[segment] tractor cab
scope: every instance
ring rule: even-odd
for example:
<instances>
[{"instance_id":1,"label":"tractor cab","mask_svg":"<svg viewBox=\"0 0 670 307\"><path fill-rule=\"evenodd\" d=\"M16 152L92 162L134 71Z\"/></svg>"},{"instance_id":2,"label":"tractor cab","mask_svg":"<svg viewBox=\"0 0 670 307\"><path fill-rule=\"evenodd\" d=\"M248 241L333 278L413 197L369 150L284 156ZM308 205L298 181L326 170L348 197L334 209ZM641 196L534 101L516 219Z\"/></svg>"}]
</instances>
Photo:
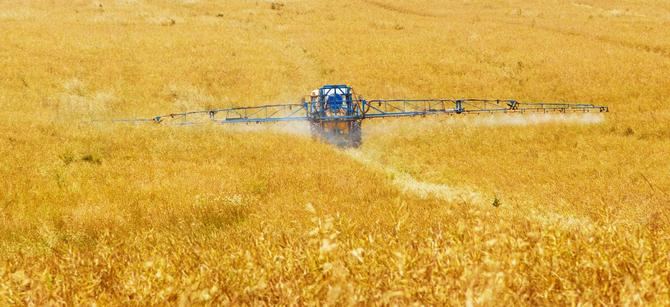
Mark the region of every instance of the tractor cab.
<instances>
[{"instance_id":1,"label":"tractor cab","mask_svg":"<svg viewBox=\"0 0 670 307\"><path fill-rule=\"evenodd\" d=\"M309 112L313 117L332 117L353 116L357 115L359 101L354 101L354 93L352 88L346 85L326 85L318 89L315 89L311 94L309 98L310 109Z\"/></svg>"}]
</instances>

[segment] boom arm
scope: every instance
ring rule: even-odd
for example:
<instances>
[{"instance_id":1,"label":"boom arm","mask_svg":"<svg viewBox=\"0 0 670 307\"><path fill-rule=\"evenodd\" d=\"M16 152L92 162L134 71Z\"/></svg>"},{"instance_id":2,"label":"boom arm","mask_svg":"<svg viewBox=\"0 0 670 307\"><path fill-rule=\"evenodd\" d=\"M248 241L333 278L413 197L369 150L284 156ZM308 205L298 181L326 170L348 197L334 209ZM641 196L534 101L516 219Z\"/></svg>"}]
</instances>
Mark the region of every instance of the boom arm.
<instances>
[{"instance_id":1,"label":"boom arm","mask_svg":"<svg viewBox=\"0 0 670 307\"><path fill-rule=\"evenodd\" d=\"M291 121L301 121L308 120L307 111L307 105L304 103L300 104L283 104L267 105L252 107L236 107L223 109L219 109L174 113L156 116L152 118L124 119L112 120L116 122L143 123L145 122L166 123L181 125L191 125L211 121L221 123L251 123Z\"/></svg>"},{"instance_id":2,"label":"boom arm","mask_svg":"<svg viewBox=\"0 0 670 307\"><path fill-rule=\"evenodd\" d=\"M607 107L590 104L548 103L543 102L535 103L524 103L513 100L469 99L435 99L409 100L398 99L394 100L372 100L363 102L364 118L396 117L417 116L437 114L485 113L530 112L572 112L577 111L588 112L593 110L603 112L608 112Z\"/></svg>"}]
</instances>

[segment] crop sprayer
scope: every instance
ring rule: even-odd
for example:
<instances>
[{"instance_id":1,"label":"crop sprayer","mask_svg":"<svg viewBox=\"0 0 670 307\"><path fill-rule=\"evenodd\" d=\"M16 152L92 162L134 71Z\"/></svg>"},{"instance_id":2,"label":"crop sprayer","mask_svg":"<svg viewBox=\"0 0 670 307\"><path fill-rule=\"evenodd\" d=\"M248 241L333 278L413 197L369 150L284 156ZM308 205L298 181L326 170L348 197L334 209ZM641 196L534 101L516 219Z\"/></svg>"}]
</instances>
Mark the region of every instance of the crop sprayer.
<instances>
[{"instance_id":1,"label":"crop sprayer","mask_svg":"<svg viewBox=\"0 0 670 307\"><path fill-rule=\"evenodd\" d=\"M443 114L511 113L540 112L608 112L608 107L589 104L536 102L528 103L514 100L486 99L384 99L366 100L360 96L356 96L352 87L345 85L326 85L314 91L300 103L267 105L184 112L139 119L121 119L113 121L139 123L143 122L170 123L180 125L191 125L200 122L191 120L196 117L203 117L207 120L220 124L281 122L292 121L309 121L312 136L342 147L359 147L362 142L362 123L364 119L394 117L407 117Z\"/></svg>"}]
</instances>

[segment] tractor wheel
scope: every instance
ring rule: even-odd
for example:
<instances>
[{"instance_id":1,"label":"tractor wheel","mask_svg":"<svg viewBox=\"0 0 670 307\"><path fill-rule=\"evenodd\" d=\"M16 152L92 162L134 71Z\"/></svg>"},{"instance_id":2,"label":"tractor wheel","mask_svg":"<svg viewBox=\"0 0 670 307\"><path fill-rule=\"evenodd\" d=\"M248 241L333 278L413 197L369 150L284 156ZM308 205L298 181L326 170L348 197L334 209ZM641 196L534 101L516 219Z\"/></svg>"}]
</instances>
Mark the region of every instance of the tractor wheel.
<instances>
[{"instance_id":1,"label":"tractor wheel","mask_svg":"<svg viewBox=\"0 0 670 307\"><path fill-rule=\"evenodd\" d=\"M324 134L323 128L322 128L320 123L316 122L310 122L310 129L311 135L313 140L319 140L323 138L323 132Z\"/></svg>"},{"instance_id":2,"label":"tractor wheel","mask_svg":"<svg viewBox=\"0 0 670 307\"><path fill-rule=\"evenodd\" d=\"M351 133L350 137L351 143L351 147L356 148L358 148L362 143L362 133L361 124L363 124L359 121L353 121L351 125Z\"/></svg>"}]
</instances>

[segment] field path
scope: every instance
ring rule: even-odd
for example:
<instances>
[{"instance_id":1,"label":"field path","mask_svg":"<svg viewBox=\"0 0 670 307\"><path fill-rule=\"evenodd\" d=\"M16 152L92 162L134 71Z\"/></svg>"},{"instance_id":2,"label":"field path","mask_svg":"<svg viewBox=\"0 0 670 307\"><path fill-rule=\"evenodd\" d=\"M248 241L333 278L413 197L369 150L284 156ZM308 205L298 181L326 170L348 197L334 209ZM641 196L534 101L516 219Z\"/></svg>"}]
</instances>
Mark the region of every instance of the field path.
<instances>
[{"instance_id":1,"label":"field path","mask_svg":"<svg viewBox=\"0 0 670 307\"><path fill-rule=\"evenodd\" d=\"M356 161L375 170L383 172L392 180L392 184L398 188L401 192L419 197L423 199L433 197L448 202L457 202L475 204L483 204L486 198L479 192L473 189L462 187L454 187L444 184L440 184L422 181L418 180L410 175L400 171L392 167L381 163L373 159L360 150L354 149L348 149L343 152Z\"/></svg>"},{"instance_id":2,"label":"field path","mask_svg":"<svg viewBox=\"0 0 670 307\"><path fill-rule=\"evenodd\" d=\"M348 149L343 152L351 158L367 167L385 174L389 177L392 183L401 193L418 197L422 199L434 198L449 203L455 203L465 205L472 205L479 208L491 207L494 197L483 193L473 188L464 186L457 187L444 184L433 183L419 180L410 175L375 160L369 155L358 149ZM529 208L515 208L511 210L498 211L502 216L519 214L519 210L529 211L524 216L529 219L537 222L548 228L554 227L570 231L575 231L587 233L593 231L594 227L592 221L586 218L573 216L551 211L543 210L540 203Z\"/></svg>"}]
</instances>

